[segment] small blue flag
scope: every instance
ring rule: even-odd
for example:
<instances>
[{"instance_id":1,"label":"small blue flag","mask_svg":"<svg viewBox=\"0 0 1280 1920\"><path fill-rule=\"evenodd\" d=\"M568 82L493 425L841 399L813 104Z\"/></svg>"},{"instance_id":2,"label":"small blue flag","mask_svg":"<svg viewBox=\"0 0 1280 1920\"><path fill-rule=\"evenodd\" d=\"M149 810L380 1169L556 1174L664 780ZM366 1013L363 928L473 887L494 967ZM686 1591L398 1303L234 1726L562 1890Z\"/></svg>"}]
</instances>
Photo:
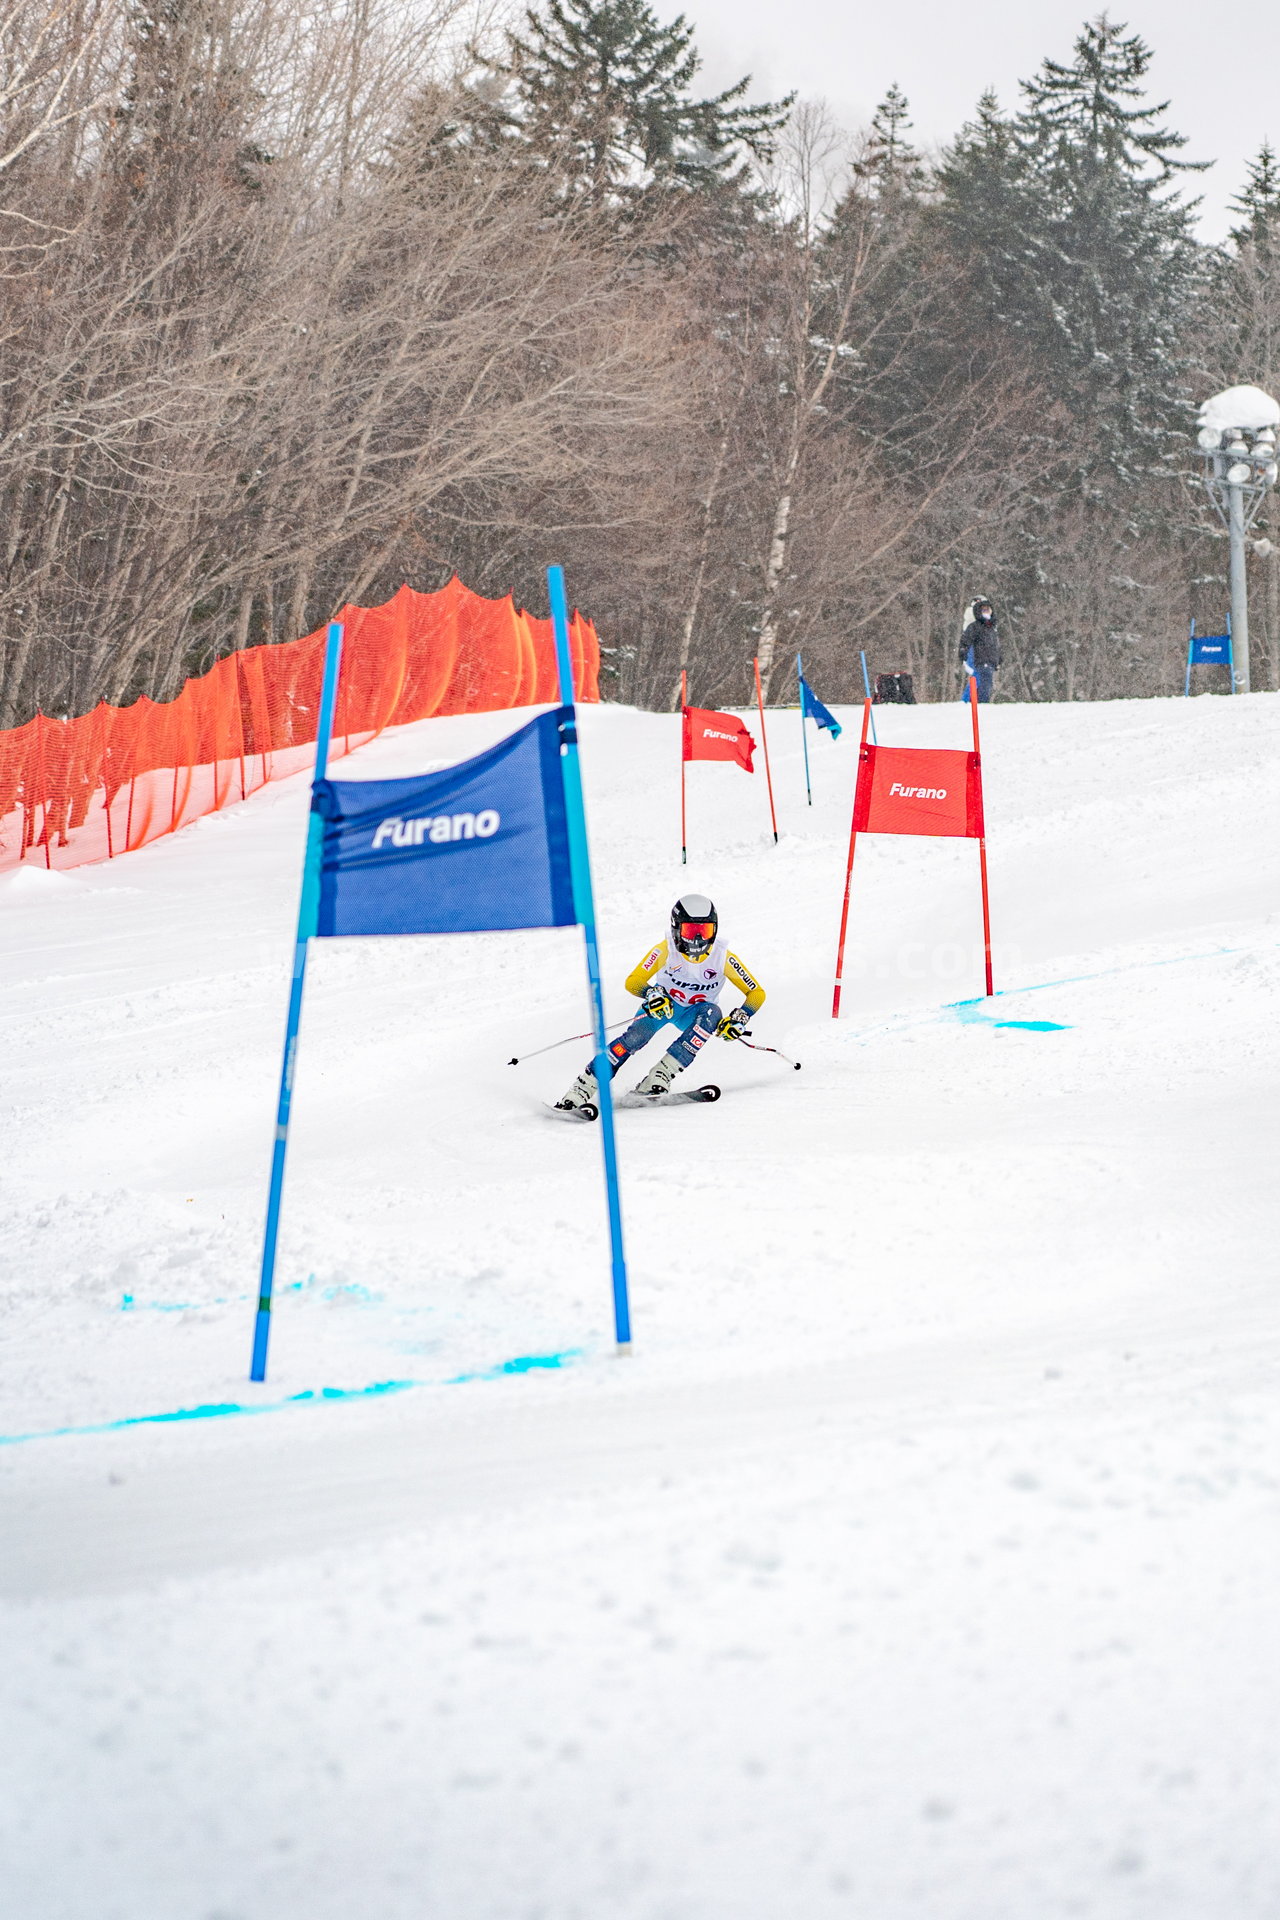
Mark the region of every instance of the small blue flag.
<instances>
[{"instance_id":1,"label":"small blue flag","mask_svg":"<svg viewBox=\"0 0 1280 1920\"><path fill-rule=\"evenodd\" d=\"M561 711L539 717L479 756L435 774L386 781L316 782L312 807L324 821L318 936L444 933L576 925L560 754Z\"/></svg>"},{"instance_id":2,"label":"small blue flag","mask_svg":"<svg viewBox=\"0 0 1280 1920\"><path fill-rule=\"evenodd\" d=\"M799 676L802 718L812 719L820 729L830 730L834 739L838 739L842 731L842 727L823 703L817 699L804 677Z\"/></svg>"},{"instance_id":3,"label":"small blue flag","mask_svg":"<svg viewBox=\"0 0 1280 1920\"><path fill-rule=\"evenodd\" d=\"M1191 641L1190 660L1192 664L1201 663L1227 663L1231 657L1231 644L1229 635L1224 634L1215 636L1194 636Z\"/></svg>"}]
</instances>

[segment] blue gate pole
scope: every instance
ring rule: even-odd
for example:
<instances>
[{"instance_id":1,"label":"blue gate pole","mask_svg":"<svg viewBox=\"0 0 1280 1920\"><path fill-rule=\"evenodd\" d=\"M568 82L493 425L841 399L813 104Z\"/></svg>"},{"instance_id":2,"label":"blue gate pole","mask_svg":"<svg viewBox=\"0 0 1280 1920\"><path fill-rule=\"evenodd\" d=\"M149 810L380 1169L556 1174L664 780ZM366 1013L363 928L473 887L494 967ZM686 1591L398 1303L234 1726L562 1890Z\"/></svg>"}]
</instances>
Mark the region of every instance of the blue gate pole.
<instances>
[{"instance_id":1,"label":"blue gate pole","mask_svg":"<svg viewBox=\"0 0 1280 1920\"><path fill-rule=\"evenodd\" d=\"M620 1354L630 1351L631 1335L627 1273L624 1247L611 1082L612 1063L608 1054L583 790L578 752L567 604L563 571L559 566L548 567L549 600L554 630L561 709L561 766L567 821L575 914L584 931L587 967L592 1004L596 1050L593 1063L597 1083L608 1205L616 1340Z\"/></svg>"},{"instance_id":2,"label":"blue gate pole","mask_svg":"<svg viewBox=\"0 0 1280 1920\"><path fill-rule=\"evenodd\" d=\"M309 939L315 935L318 914L324 822L313 807L309 819L279 1095L250 1378L257 1383L265 1380L274 1274L299 1027ZM329 624L318 723L314 780L319 781L326 777L341 660L344 625L335 620Z\"/></svg>"},{"instance_id":3,"label":"blue gate pole","mask_svg":"<svg viewBox=\"0 0 1280 1920\"><path fill-rule=\"evenodd\" d=\"M797 652L796 666L800 704L800 714L802 726L802 740L804 751L804 762L807 799L810 806L812 805L809 759L807 747L807 732L805 708L804 685L801 655Z\"/></svg>"},{"instance_id":4,"label":"blue gate pole","mask_svg":"<svg viewBox=\"0 0 1280 1920\"><path fill-rule=\"evenodd\" d=\"M1194 617L1190 623L1190 627L1185 676L1184 697L1189 697L1191 674L1193 660L1195 633L1195 622Z\"/></svg>"},{"instance_id":5,"label":"blue gate pole","mask_svg":"<svg viewBox=\"0 0 1280 1920\"><path fill-rule=\"evenodd\" d=\"M872 699L865 649L860 651L860 655L864 685L865 697L869 703ZM874 714L874 709L872 706L870 713L871 736L873 745L877 744Z\"/></svg>"},{"instance_id":6,"label":"blue gate pole","mask_svg":"<svg viewBox=\"0 0 1280 1920\"><path fill-rule=\"evenodd\" d=\"M1239 692L1240 688L1237 682L1234 664L1234 655L1232 635L1232 624L1230 611L1228 611L1226 628L1227 640L1227 662L1229 669L1231 690L1233 694Z\"/></svg>"}]
</instances>

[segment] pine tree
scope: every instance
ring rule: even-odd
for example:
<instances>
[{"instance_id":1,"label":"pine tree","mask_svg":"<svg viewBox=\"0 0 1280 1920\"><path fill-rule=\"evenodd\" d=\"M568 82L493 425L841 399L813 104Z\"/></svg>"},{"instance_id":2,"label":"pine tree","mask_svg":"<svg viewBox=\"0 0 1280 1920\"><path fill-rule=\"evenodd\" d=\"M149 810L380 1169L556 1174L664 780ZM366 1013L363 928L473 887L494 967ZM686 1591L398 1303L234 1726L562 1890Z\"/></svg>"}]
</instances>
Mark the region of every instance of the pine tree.
<instances>
[{"instance_id":1,"label":"pine tree","mask_svg":"<svg viewBox=\"0 0 1280 1920\"><path fill-rule=\"evenodd\" d=\"M984 320L1017 338L1052 397L1063 402L1086 430L1091 449L1083 467L1127 478L1158 465L1184 403L1181 329L1201 265L1191 228L1194 207L1169 191L1176 176L1196 166L1177 157L1186 139L1163 124L1164 105L1144 105L1143 80L1153 56L1144 42L1104 16L1083 28L1070 65L1047 59L1035 79L1022 83L1024 106L1008 120L989 99L949 152L939 173L944 225L983 294Z\"/></svg>"},{"instance_id":2,"label":"pine tree","mask_svg":"<svg viewBox=\"0 0 1280 1920\"><path fill-rule=\"evenodd\" d=\"M262 99L237 61L235 0L154 0L152 5L134 10L129 19L129 74L113 133L116 156L134 197L154 202L158 194L184 203L195 178L218 171L232 200L260 195L272 156L253 135Z\"/></svg>"},{"instance_id":3,"label":"pine tree","mask_svg":"<svg viewBox=\"0 0 1280 1920\"><path fill-rule=\"evenodd\" d=\"M766 159L792 102L747 103L748 76L718 95L698 99L691 90L701 64L692 28L682 14L665 26L645 0L550 0L543 11L527 10L523 33L508 32L505 59L492 64L491 72L507 81L509 126L536 151L572 193L598 203L631 201L653 188L704 190L740 181L749 158Z\"/></svg>"},{"instance_id":4,"label":"pine tree","mask_svg":"<svg viewBox=\"0 0 1280 1920\"><path fill-rule=\"evenodd\" d=\"M1247 182L1239 195L1229 203L1231 211L1244 216L1242 224L1231 231L1231 238L1239 249L1252 245L1261 255L1272 251L1280 221L1280 163L1269 142L1264 140L1255 159L1247 163Z\"/></svg>"},{"instance_id":5,"label":"pine tree","mask_svg":"<svg viewBox=\"0 0 1280 1920\"><path fill-rule=\"evenodd\" d=\"M1019 127L1031 148L1043 152L1057 147L1069 168L1081 176L1093 170L1111 171L1135 177L1146 167L1155 166L1154 186L1164 186L1177 171L1200 170L1208 163L1191 163L1176 158L1187 137L1156 123L1169 106L1125 105L1145 98L1142 83L1153 53L1137 34L1123 39L1124 23L1113 23L1105 14L1085 26L1075 43L1075 59L1069 66L1046 57L1038 77L1021 85L1027 103Z\"/></svg>"},{"instance_id":6,"label":"pine tree","mask_svg":"<svg viewBox=\"0 0 1280 1920\"><path fill-rule=\"evenodd\" d=\"M871 122L867 147L853 167L854 174L878 200L887 205L922 195L927 185L927 170L908 137L912 128L907 99L895 82L878 106Z\"/></svg>"}]
</instances>

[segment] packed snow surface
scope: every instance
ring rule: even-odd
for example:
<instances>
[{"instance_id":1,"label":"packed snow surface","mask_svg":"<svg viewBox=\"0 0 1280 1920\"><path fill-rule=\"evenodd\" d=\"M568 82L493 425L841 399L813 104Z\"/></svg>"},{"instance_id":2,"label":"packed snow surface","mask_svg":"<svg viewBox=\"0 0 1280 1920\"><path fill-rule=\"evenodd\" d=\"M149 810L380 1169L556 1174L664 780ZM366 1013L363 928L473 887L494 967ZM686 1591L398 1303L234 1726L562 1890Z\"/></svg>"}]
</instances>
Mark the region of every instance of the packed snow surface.
<instances>
[{"instance_id":1,"label":"packed snow surface","mask_svg":"<svg viewBox=\"0 0 1280 1920\"><path fill-rule=\"evenodd\" d=\"M635 1352L613 1353L599 1130L547 1114L587 1054L581 1042L512 1069L506 1060L587 1025L580 932L318 943L307 988L269 1381L246 1382L306 799L303 776L111 865L53 876L29 864L0 883L5 971L0 1596L0 1911L16 1920L984 1920L1271 1920L1280 1911L1277 1310L1280 696L982 710L997 996L984 1001L975 844L874 838L858 848L842 1022L829 1007L858 727L811 739L815 805L805 806L797 714L769 718L782 838L771 844L763 779L717 764L689 769L690 864L678 862L677 720L613 708L583 714L583 747L611 1020L627 1011L621 983L685 886L714 896L729 940L769 990L755 1033L804 1065L713 1042L698 1064L722 1102L618 1114ZM342 765L344 778L392 776L470 756L524 717L504 714L434 721L384 737ZM883 709L881 742L965 747L966 709Z\"/></svg>"}]
</instances>

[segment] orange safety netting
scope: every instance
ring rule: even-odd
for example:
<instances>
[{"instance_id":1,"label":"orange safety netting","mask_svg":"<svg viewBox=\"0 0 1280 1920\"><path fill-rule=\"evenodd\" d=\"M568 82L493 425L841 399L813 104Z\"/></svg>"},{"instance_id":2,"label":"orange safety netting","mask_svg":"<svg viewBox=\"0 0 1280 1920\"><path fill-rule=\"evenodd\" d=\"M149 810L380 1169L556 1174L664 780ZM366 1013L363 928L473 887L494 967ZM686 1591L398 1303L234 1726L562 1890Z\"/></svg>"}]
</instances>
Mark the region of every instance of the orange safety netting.
<instances>
[{"instance_id":1,"label":"orange safety netting","mask_svg":"<svg viewBox=\"0 0 1280 1920\"><path fill-rule=\"evenodd\" d=\"M326 632L323 628L294 642L258 646L228 655L167 704L143 698L123 709L103 703L85 716L62 721L39 715L22 727L0 732L0 871L30 859L48 867L69 868L129 851L313 763ZM405 586L382 607L344 607L345 638L335 724L335 752L346 752L390 727L430 717L551 703L558 699L552 624L516 608L510 596L494 601L474 594L456 578L438 592L423 595ZM569 629L576 698L598 701L599 645L593 624L575 612Z\"/></svg>"}]
</instances>

